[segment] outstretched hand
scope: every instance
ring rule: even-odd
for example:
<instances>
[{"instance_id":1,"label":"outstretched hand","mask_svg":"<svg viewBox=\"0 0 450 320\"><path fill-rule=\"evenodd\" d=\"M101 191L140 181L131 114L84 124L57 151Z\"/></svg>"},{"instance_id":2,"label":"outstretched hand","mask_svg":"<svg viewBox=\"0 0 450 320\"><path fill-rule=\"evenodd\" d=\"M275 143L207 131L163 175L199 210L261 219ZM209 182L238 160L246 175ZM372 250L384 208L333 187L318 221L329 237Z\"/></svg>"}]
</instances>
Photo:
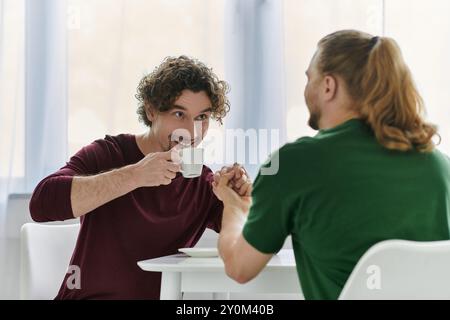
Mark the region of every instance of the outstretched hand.
<instances>
[{"instance_id":1,"label":"outstretched hand","mask_svg":"<svg viewBox=\"0 0 450 320\"><path fill-rule=\"evenodd\" d=\"M245 178L239 175L240 170L230 170L227 172L222 169L219 174L217 172L213 184L213 191L218 198L224 203L224 207L231 207L240 210L245 213L247 213L251 205L251 181L245 173Z\"/></svg>"},{"instance_id":2,"label":"outstretched hand","mask_svg":"<svg viewBox=\"0 0 450 320\"><path fill-rule=\"evenodd\" d=\"M214 176L214 182L212 183L218 184L222 176L229 173L231 174L228 184L233 190L241 196L250 196L252 191L252 183L246 171L242 166L238 164L234 164L233 166L229 167L224 167L219 171L216 172Z\"/></svg>"}]
</instances>

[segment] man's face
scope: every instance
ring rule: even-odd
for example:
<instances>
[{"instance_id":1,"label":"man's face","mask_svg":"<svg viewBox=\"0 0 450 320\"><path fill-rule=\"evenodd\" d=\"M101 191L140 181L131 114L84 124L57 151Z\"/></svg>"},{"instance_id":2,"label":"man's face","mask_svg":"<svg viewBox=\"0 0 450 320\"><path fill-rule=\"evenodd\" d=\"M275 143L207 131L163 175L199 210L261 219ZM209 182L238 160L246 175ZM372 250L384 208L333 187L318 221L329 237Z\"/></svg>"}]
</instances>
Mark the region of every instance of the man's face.
<instances>
[{"instance_id":1,"label":"man's face","mask_svg":"<svg viewBox=\"0 0 450 320\"><path fill-rule=\"evenodd\" d=\"M175 102L173 106L169 111L163 112L146 112L152 124L151 132L157 139L160 146L163 151L168 151L178 144L186 146L197 146L203 139L206 136L212 111L212 104L207 94L203 91L196 93L189 90L184 90L179 98Z\"/></svg>"},{"instance_id":2,"label":"man's face","mask_svg":"<svg viewBox=\"0 0 450 320\"><path fill-rule=\"evenodd\" d=\"M310 113L310 117L308 123L311 128L315 130L319 130L319 124L322 112L319 95L319 89L322 77L317 70L316 66L317 52L314 56L306 73L308 80L305 90L304 94L306 103Z\"/></svg>"}]
</instances>

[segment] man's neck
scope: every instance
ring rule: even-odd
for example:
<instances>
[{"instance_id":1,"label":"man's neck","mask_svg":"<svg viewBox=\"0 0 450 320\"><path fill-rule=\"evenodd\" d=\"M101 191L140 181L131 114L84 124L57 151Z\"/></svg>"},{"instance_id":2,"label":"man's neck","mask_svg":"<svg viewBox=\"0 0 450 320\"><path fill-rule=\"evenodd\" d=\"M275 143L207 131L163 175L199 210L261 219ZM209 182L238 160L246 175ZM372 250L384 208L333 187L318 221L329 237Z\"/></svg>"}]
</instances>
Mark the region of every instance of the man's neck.
<instances>
[{"instance_id":1,"label":"man's neck","mask_svg":"<svg viewBox=\"0 0 450 320\"><path fill-rule=\"evenodd\" d=\"M352 119L359 119L360 117L356 112L351 111L344 113L340 114L336 114L328 116L329 117L322 116L319 126L320 130L326 130L334 128Z\"/></svg>"},{"instance_id":2,"label":"man's neck","mask_svg":"<svg viewBox=\"0 0 450 320\"><path fill-rule=\"evenodd\" d=\"M145 156L151 153L160 152L164 151L158 142L155 135L152 134L151 130L148 130L148 131L142 134L138 135L136 135L136 141L138 146L140 150Z\"/></svg>"}]
</instances>

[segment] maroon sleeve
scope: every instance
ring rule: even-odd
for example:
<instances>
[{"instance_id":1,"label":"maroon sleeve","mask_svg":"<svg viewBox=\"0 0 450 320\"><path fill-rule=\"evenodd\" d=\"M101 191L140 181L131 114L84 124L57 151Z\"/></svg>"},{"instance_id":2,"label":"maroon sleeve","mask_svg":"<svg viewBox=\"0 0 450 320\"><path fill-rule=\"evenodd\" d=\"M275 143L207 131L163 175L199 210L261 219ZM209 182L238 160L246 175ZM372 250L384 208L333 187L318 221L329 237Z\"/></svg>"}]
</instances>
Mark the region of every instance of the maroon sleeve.
<instances>
[{"instance_id":1,"label":"maroon sleeve","mask_svg":"<svg viewBox=\"0 0 450 320\"><path fill-rule=\"evenodd\" d=\"M98 140L83 148L75 155L70 160L64 167L42 180L35 189L31 198L29 208L32 219L37 222L62 221L74 218L71 203L71 191L72 181L74 176L83 176L97 174L111 165L111 161L110 152L111 148L110 143L105 140ZM102 166L98 165L102 162Z\"/></svg>"},{"instance_id":2,"label":"maroon sleeve","mask_svg":"<svg viewBox=\"0 0 450 320\"><path fill-rule=\"evenodd\" d=\"M205 177L207 185L207 190L211 193L209 205L207 209L208 211L208 223L207 227L219 233L221 229L222 218L223 212L223 203L217 198L212 190L213 173L209 170Z\"/></svg>"}]
</instances>

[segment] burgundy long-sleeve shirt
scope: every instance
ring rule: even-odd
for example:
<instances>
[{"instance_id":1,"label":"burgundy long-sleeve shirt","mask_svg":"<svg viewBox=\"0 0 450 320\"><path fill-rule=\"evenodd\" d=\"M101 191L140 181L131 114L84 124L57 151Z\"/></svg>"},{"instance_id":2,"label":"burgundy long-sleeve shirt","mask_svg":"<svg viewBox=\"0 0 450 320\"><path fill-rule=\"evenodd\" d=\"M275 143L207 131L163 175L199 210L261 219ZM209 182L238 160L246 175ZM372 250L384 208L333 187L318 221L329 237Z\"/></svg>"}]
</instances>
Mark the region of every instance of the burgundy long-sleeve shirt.
<instances>
[{"instance_id":1,"label":"burgundy long-sleeve shirt","mask_svg":"<svg viewBox=\"0 0 450 320\"><path fill-rule=\"evenodd\" d=\"M193 179L185 179L179 173L169 186L139 188L96 209L80 219L81 227L70 265L79 267L81 272L81 289L70 289L66 283L71 274L66 275L56 299L159 299L161 277L160 273L142 271L137 265L138 261L177 253L178 248L194 246L200 238L207 227L219 232L223 207L221 202L213 194L211 185L212 171L205 166L201 177ZM80 150L63 168L41 181L34 191L30 204L31 217L38 222L61 221L73 218L70 196L73 177L81 175L92 175L133 164L145 158L138 146L134 135L123 134L116 136L106 136L105 139L98 140Z\"/></svg>"}]
</instances>

